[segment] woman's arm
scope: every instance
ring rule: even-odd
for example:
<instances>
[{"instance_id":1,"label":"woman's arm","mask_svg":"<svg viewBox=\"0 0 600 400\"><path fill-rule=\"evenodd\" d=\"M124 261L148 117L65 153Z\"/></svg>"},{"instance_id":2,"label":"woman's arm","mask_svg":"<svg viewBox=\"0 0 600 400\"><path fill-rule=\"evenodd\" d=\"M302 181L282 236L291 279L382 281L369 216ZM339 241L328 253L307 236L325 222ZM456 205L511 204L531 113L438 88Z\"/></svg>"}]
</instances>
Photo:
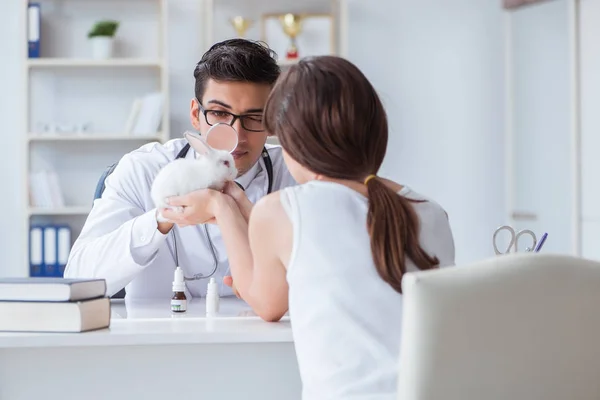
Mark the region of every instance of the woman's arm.
<instances>
[{"instance_id":1,"label":"woman's arm","mask_svg":"<svg viewBox=\"0 0 600 400\"><path fill-rule=\"evenodd\" d=\"M214 214L221 231L226 248L233 280L240 295L262 319L269 321L277 321L288 311L288 287L286 277L286 269L282 261L287 259L291 250L291 225L279 199L279 193L273 193L259 200L253 208L248 223L235 200L228 195L215 195Z\"/></svg>"},{"instance_id":2,"label":"woman's arm","mask_svg":"<svg viewBox=\"0 0 600 400\"><path fill-rule=\"evenodd\" d=\"M242 214L247 222L253 207L253 203L249 200L244 190L239 186L235 183L230 181L231 182L227 182L223 190L223 193L227 194L233 198L236 202Z\"/></svg>"}]
</instances>

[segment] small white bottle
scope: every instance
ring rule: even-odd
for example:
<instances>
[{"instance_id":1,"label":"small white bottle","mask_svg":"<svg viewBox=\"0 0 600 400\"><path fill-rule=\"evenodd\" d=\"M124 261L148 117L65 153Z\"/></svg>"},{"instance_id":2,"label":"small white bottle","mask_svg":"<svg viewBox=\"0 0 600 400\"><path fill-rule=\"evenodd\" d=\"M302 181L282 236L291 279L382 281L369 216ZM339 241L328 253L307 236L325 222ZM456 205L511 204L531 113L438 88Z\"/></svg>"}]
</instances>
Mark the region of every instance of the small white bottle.
<instances>
[{"instance_id":1,"label":"small white bottle","mask_svg":"<svg viewBox=\"0 0 600 400\"><path fill-rule=\"evenodd\" d=\"M187 308L187 298L185 294L185 286L183 272L181 268L177 267L174 274L173 289L173 296L171 299L171 311L179 313L186 312Z\"/></svg>"},{"instance_id":2,"label":"small white bottle","mask_svg":"<svg viewBox=\"0 0 600 400\"><path fill-rule=\"evenodd\" d=\"M219 311L220 302L220 298L217 285L214 277L212 277L208 283L206 299L206 312L207 316L212 316L216 315Z\"/></svg>"}]
</instances>

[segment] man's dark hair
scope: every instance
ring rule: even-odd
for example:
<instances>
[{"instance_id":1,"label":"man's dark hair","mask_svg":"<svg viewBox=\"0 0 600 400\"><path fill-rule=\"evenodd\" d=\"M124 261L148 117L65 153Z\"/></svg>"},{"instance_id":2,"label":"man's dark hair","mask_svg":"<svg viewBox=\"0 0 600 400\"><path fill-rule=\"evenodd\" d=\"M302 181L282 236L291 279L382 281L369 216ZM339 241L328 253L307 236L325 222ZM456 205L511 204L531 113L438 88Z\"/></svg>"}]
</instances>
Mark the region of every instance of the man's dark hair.
<instances>
[{"instance_id":1,"label":"man's dark hair","mask_svg":"<svg viewBox=\"0 0 600 400\"><path fill-rule=\"evenodd\" d=\"M204 55L194 70L195 84L195 97L201 101L208 79L223 82L247 82L273 85L280 75L280 68L276 60L276 53L264 44L259 42L236 38L227 40L214 44Z\"/></svg>"}]
</instances>

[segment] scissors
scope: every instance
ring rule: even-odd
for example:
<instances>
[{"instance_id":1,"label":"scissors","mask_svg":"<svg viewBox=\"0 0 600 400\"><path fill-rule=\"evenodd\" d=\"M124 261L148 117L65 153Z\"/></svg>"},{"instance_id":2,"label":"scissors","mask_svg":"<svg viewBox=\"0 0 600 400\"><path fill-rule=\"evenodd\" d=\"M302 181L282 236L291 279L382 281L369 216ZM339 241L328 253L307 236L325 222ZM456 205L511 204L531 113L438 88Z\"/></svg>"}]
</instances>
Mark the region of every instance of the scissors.
<instances>
[{"instance_id":1,"label":"scissors","mask_svg":"<svg viewBox=\"0 0 600 400\"><path fill-rule=\"evenodd\" d=\"M515 253L518 252L518 241L522 235L528 235L533 239L533 243L530 247L526 247L525 251L529 252L533 250L536 246L537 240L536 236L534 232L528 229L523 230L516 232L511 226L505 225L496 229L493 236L493 245L496 256L497 255L510 253L513 248ZM506 249L507 250L501 251L499 250L497 244L497 234L502 231L507 230L510 234L510 240L509 244Z\"/></svg>"}]
</instances>

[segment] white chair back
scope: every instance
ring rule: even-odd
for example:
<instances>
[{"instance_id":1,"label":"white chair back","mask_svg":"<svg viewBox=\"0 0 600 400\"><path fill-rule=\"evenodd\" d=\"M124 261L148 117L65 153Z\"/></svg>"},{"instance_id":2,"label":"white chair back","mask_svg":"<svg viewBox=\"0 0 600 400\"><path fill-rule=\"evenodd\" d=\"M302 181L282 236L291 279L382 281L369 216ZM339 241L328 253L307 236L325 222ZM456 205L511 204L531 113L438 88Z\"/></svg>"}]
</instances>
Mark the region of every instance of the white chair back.
<instances>
[{"instance_id":1,"label":"white chair back","mask_svg":"<svg viewBox=\"0 0 600 400\"><path fill-rule=\"evenodd\" d=\"M404 297L398 399L409 400L600 400L600 263L570 256L527 253L501 256L470 265L407 274L403 281Z\"/></svg>"}]
</instances>

